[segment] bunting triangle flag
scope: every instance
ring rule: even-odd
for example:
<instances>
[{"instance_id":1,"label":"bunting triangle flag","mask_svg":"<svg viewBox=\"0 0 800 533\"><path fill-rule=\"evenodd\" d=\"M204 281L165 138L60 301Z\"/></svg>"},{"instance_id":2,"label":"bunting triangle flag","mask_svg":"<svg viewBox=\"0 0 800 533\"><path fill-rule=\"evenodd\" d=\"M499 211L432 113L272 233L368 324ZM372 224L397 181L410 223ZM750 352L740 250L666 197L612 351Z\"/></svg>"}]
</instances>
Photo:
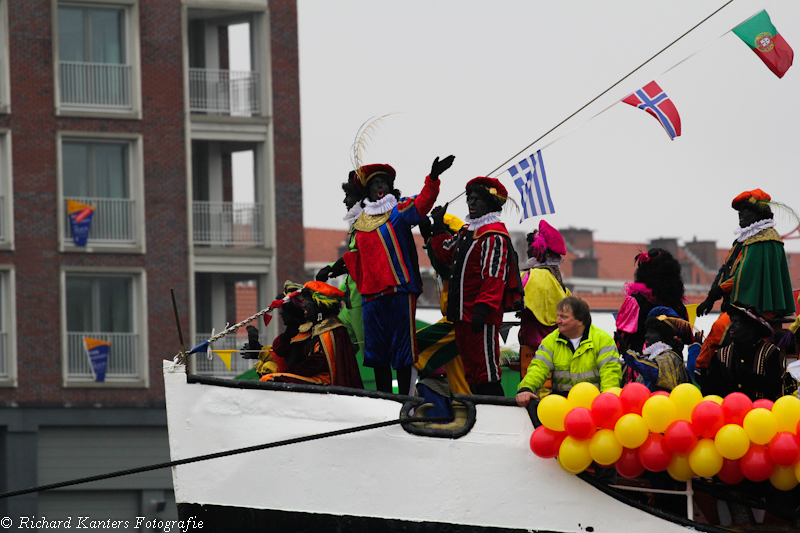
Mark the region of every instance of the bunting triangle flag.
<instances>
[{"instance_id":1,"label":"bunting triangle flag","mask_svg":"<svg viewBox=\"0 0 800 533\"><path fill-rule=\"evenodd\" d=\"M212 350L224 363L228 371L232 370L231 369L231 362L232 354L239 350Z\"/></svg>"},{"instance_id":2,"label":"bunting triangle flag","mask_svg":"<svg viewBox=\"0 0 800 533\"><path fill-rule=\"evenodd\" d=\"M782 78L793 62L793 50L780 34L771 21L767 11L763 10L733 29L734 33L753 50L756 54L775 75Z\"/></svg>"}]
</instances>

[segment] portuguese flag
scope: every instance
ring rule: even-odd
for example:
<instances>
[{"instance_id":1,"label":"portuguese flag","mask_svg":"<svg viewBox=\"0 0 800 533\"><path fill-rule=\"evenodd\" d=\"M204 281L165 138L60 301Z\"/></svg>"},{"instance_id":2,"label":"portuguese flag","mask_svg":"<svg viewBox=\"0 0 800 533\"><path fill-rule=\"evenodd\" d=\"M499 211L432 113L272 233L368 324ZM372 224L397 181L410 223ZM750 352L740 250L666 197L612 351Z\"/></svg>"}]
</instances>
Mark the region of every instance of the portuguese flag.
<instances>
[{"instance_id":1,"label":"portuguese flag","mask_svg":"<svg viewBox=\"0 0 800 533\"><path fill-rule=\"evenodd\" d=\"M782 78L793 62L793 50L778 32L772 23L767 12L763 10L735 28L732 31L749 46L776 76Z\"/></svg>"}]
</instances>

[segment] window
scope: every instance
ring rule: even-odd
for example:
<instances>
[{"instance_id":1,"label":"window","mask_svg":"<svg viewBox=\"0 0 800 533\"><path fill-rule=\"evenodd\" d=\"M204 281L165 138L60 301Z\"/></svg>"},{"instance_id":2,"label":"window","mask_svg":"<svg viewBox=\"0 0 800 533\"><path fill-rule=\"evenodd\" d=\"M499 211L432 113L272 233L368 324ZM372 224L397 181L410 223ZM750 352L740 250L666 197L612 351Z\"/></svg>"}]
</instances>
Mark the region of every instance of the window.
<instances>
[{"instance_id":1,"label":"window","mask_svg":"<svg viewBox=\"0 0 800 533\"><path fill-rule=\"evenodd\" d=\"M136 46L133 28L136 23L135 4L129 6L116 4L88 3L75 4L59 3L57 11L57 29L58 90L59 110L123 113L135 111L138 107L138 82Z\"/></svg>"},{"instance_id":2,"label":"window","mask_svg":"<svg viewBox=\"0 0 800 533\"><path fill-rule=\"evenodd\" d=\"M8 266L0 266L0 387L16 386L16 365L15 316L14 293L14 270Z\"/></svg>"},{"instance_id":3,"label":"window","mask_svg":"<svg viewBox=\"0 0 800 533\"><path fill-rule=\"evenodd\" d=\"M143 273L89 272L65 272L64 282L66 335L66 380L68 384L96 384L84 340L88 338L104 341L110 344L105 384L146 385L147 375L146 359L147 348L143 309Z\"/></svg>"},{"instance_id":4,"label":"window","mask_svg":"<svg viewBox=\"0 0 800 533\"><path fill-rule=\"evenodd\" d=\"M10 78L9 58L8 21L8 11L7 0L0 0L0 113L10 113L10 86L9 82Z\"/></svg>"},{"instance_id":5,"label":"window","mask_svg":"<svg viewBox=\"0 0 800 533\"><path fill-rule=\"evenodd\" d=\"M101 137L96 139L83 137L75 138L62 136L60 147L61 206L62 240L62 250L79 251L101 248L105 251L143 251L143 238L144 232L141 170L140 143L138 138ZM70 201L90 206L94 209L86 247L74 244L68 206Z\"/></svg>"}]
</instances>

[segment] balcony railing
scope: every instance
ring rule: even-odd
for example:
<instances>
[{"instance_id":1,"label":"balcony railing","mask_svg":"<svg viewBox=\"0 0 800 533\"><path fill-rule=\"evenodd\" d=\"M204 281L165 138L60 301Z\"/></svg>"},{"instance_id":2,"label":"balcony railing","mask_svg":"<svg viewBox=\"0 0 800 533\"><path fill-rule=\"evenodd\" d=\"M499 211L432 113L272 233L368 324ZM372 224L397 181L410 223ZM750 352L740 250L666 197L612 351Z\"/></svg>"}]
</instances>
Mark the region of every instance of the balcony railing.
<instances>
[{"instance_id":1,"label":"balcony railing","mask_svg":"<svg viewBox=\"0 0 800 533\"><path fill-rule=\"evenodd\" d=\"M131 94L131 79L132 67L128 65L101 63L93 63L60 61L60 95L62 104L68 106L102 108L113 110L132 109Z\"/></svg>"},{"instance_id":2,"label":"balcony railing","mask_svg":"<svg viewBox=\"0 0 800 533\"><path fill-rule=\"evenodd\" d=\"M117 198L77 197L69 197L69 199L91 206L95 208L89 233L89 245L136 244L135 201L131 199ZM66 207L66 198L65 200L65 228L64 239L72 243L72 234Z\"/></svg>"},{"instance_id":3,"label":"balcony railing","mask_svg":"<svg viewBox=\"0 0 800 533\"><path fill-rule=\"evenodd\" d=\"M231 361L231 370L229 371L218 355L212 353L212 358L209 360L206 353L195 353L196 370L196 374L230 378L238 376L254 367L255 359L243 359L240 353L236 353L232 354ZM212 344L212 348L217 350L240 349L248 340L247 333L241 327L242 335L229 335L220 339ZM198 333L195 338L195 346L211 338L211 333ZM263 344L267 344L266 339L263 338L259 341Z\"/></svg>"},{"instance_id":4,"label":"balcony railing","mask_svg":"<svg viewBox=\"0 0 800 533\"><path fill-rule=\"evenodd\" d=\"M8 367L9 367L7 359L9 350L7 346L8 340L8 334L4 332L0 332L0 379L4 379L8 378Z\"/></svg>"},{"instance_id":5,"label":"balcony railing","mask_svg":"<svg viewBox=\"0 0 800 533\"><path fill-rule=\"evenodd\" d=\"M259 114L260 108L259 73L254 71L235 71L212 69L189 68L190 112L228 115L233 116L250 116Z\"/></svg>"},{"instance_id":6,"label":"balcony railing","mask_svg":"<svg viewBox=\"0 0 800 533\"><path fill-rule=\"evenodd\" d=\"M142 358L139 343L139 334L135 333L72 332L67 332L67 339L67 378L71 380L93 380L94 378L89 358L84 341L84 336L110 343L108 362L106 373L106 381L128 381L141 379Z\"/></svg>"},{"instance_id":7,"label":"balcony railing","mask_svg":"<svg viewBox=\"0 0 800 533\"><path fill-rule=\"evenodd\" d=\"M193 236L195 245L233 247L254 247L264 245L264 240L262 232L263 210L262 204L200 201L194 201L193 206Z\"/></svg>"}]
</instances>

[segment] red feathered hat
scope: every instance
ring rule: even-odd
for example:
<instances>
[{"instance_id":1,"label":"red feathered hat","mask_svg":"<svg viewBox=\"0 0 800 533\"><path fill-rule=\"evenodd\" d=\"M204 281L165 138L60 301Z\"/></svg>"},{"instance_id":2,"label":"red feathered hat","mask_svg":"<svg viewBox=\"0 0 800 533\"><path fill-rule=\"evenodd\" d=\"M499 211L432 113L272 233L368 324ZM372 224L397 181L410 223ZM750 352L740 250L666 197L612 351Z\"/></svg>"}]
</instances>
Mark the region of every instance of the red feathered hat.
<instances>
[{"instance_id":1,"label":"red feathered hat","mask_svg":"<svg viewBox=\"0 0 800 533\"><path fill-rule=\"evenodd\" d=\"M760 189L756 189L744 192L735 197L732 202L732 207L738 210L744 202L755 204L751 207L756 207L756 203L760 201L763 202L767 202L771 200L771 196Z\"/></svg>"},{"instance_id":2,"label":"red feathered hat","mask_svg":"<svg viewBox=\"0 0 800 533\"><path fill-rule=\"evenodd\" d=\"M393 185L396 175L396 171L389 164L373 164L369 165L364 165L360 167L356 173L356 179L354 180L362 189L365 188L370 179L378 175L384 175L389 176Z\"/></svg>"},{"instance_id":3,"label":"red feathered hat","mask_svg":"<svg viewBox=\"0 0 800 533\"><path fill-rule=\"evenodd\" d=\"M482 185L492 195L499 200L501 206L504 205L508 198L508 194L506 189L498 179L487 177L476 177L468 182L466 186L468 188L474 185Z\"/></svg>"}]
</instances>

